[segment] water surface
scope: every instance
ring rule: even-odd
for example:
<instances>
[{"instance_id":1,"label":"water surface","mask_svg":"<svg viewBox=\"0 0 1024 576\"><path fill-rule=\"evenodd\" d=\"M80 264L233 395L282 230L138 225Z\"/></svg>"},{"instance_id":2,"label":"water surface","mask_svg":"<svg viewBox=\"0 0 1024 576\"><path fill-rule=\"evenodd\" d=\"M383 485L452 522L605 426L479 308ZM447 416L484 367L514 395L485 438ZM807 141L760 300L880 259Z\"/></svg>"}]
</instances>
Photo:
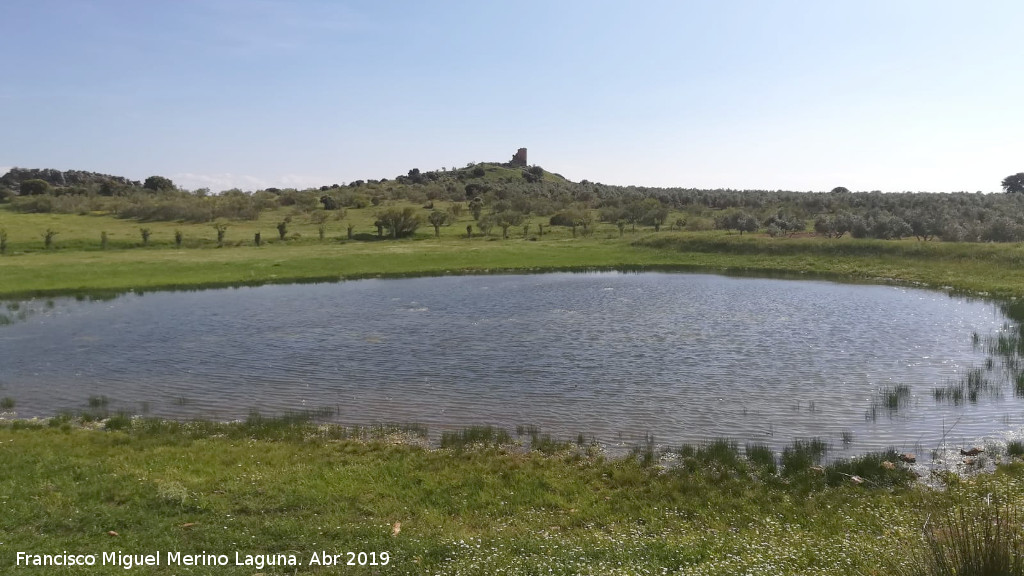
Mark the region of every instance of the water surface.
<instances>
[{"instance_id":1,"label":"water surface","mask_svg":"<svg viewBox=\"0 0 1024 576\"><path fill-rule=\"evenodd\" d=\"M5 315L17 321L0 326L0 395L15 399L18 416L49 416L62 409L82 410L93 396L108 396L110 409L177 418L238 419L255 410L272 413L329 407L343 424L417 422L437 433L474 424L532 425L561 438L591 437L611 447L632 445L651 433L659 444L675 445L723 436L781 446L796 438L827 437L836 447L859 451L893 446L921 452L946 441L965 440L1022 426L1022 407L1011 389L957 406L935 401L932 390L985 363L986 354L971 338L996 335L1008 321L995 304L902 287L726 277L706 274L594 273L423 278L127 295L99 303L66 299L9 305ZM910 386L910 400L896 411L885 408L880 391L897 383ZM985 373L1001 383L1008 381L998 361Z\"/></svg>"}]
</instances>

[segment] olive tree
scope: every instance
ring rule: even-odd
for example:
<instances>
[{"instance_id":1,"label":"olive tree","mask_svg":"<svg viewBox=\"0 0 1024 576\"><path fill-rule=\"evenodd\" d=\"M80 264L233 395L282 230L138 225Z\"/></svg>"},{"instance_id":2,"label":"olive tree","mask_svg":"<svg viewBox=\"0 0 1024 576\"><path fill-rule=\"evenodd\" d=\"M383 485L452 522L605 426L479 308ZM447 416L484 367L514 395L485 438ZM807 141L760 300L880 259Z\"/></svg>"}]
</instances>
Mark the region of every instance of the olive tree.
<instances>
[{"instance_id":1,"label":"olive tree","mask_svg":"<svg viewBox=\"0 0 1024 576\"><path fill-rule=\"evenodd\" d=\"M508 229L513 226L519 226L527 219L526 215L520 212L512 210L507 210L494 214L494 221L496 225L502 229L503 238L508 239Z\"/></svg>"},{"instance_id":2,"label":"olive tree","mask_svg":"<svg viewBox=\"0 0 1024 576\"><path fill-rule=\"evenodd\" d=\"M437 210L433 210L428 216L428 222L434 227L435 233L435 237L439 237L440 233L439 230L441 226L446 225L450 222L452 218L450 213Z\"/></svg>"},{"instance_id":3,"label":"olive tree","mask_svg":"<svg viewBox=\"0 0 1024 576\"><path fill-rule=\"evenodd\" d=\"M421 217L414 208L410 207L404 208L389 208L382 211L377 214L377 222L379 222L381 227L387 229L392 238L398 238L412 235L421 223Z\"/></svg>"}]
</instances>

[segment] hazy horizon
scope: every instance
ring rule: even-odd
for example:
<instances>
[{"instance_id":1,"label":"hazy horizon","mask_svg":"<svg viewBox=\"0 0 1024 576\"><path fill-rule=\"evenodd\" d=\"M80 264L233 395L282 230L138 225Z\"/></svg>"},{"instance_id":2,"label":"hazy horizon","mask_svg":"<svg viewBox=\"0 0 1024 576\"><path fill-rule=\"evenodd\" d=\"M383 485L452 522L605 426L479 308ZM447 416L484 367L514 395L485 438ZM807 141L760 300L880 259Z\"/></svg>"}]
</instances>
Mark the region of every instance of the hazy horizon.
<instances>
[{"instance_id":1,"label":"hazy horizon","mask_svg":"<svg viewBox=\"0 0 1024 576\"><path fill-rule=\"evenodd\" d=\"M220 0L141 4L125 0L73 2L13 0L0 7L8 32L0 38L0 49L11 56L6 84L0 88L0 119L8 137L0 141L0 165L85 170L139 179L159 174L186 188L308 187L486 162L506 162L519 147L529 148L529 161L571 179L636 186L823 191L842 185L852 190L997 192L1004 176L1024 171L1024 107L1019 104L1024 82L1016 72L1024 56L1017 27L1024 5L1007 1L971 6L949 1L803 3L739 1L716 3L654 1L625 5L607 2L448 2L438 5L312 0Z\"/></svg>"}]
</instances>

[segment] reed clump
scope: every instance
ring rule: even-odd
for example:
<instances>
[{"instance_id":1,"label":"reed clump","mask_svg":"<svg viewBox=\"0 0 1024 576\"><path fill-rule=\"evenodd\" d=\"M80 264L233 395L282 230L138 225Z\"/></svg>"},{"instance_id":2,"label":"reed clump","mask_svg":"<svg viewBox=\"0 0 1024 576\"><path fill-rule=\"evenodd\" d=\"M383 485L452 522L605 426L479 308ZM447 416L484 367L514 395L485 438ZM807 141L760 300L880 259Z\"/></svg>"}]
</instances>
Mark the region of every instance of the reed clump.
<instances>
[{"instance_id":1,"label":"reed clump","mask_svg":"<svg viewBox=\"0 0 1024 576\"><path fill-rule=\"evenodd\" d=\"M897 572L902 576L1024 576L1024 530L1018 506L1008 498L997 502L990 498L959 502L946 510L930 516L924 527L922 548L910 553L911 561Z\"/></svg>"}]
</instances>

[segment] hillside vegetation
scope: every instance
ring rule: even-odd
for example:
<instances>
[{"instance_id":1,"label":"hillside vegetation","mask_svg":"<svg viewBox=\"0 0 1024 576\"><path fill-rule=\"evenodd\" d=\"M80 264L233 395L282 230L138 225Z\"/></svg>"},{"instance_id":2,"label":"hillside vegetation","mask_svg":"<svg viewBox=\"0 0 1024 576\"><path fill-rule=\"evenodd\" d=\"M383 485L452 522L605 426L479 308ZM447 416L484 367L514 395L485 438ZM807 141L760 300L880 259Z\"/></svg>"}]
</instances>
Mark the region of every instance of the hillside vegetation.
<instances>
[{"instance_id":1,"label":"hillside vegetation","mask_svg":"<svg viewBox=\"0 0 1024 576\"><path fill-rule=\"evenodd\" d=\"M1015 242L1024 240L1024 194L851 192L840 186L826 193L749 190L709 190L612 186L584 181L575 183L541 168L486 163L424 172L414 169L392 179L358 181L303 190L270 188L250 192L234 189L212 194L210 190L181 190L165 177L153 176L140 183L117 177L88 173L14 169L0 179L0 198L15 212L41 214L103 214L145 222L204 223L218 221L255 221L268 211L283 207L300 214L347 209L375 208L380 212L395 202L427 207L428 213L411 213L414 223L379 218L394 237L412 234L419 225L448 225L465 213L472 214L475 227L484 232L521 226L526 222L567 227L587 235L595 224L604 223L621 231L647 225L657 231L664 227L694 231L731 230L741 234L759 232L775 237L814 234L829 238L852 236L857 238L938 240L962 242Z\"/></svg>"}]
</instances>

